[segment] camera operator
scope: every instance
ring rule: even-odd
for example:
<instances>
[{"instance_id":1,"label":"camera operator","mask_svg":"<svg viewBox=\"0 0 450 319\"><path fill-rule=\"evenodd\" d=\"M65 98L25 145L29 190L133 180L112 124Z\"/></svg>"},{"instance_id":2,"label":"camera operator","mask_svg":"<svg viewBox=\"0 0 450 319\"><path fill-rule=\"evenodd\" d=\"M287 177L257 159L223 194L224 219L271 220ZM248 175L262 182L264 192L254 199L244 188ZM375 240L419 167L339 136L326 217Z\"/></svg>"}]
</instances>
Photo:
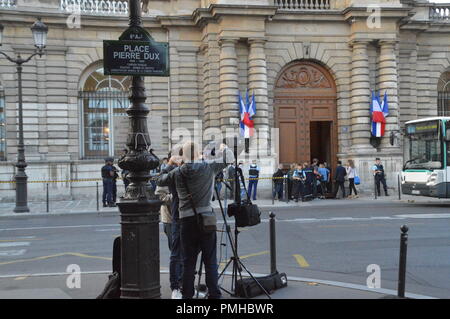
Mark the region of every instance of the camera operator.
<instances>
[{"instance_id":1,"label":"camera operator","mask_svg":"<svg viewBox=\"0 0 450 319\"><path fill-rule=\"evenodd\" d=\"M201 250L205 268L206 282L208 289L208 298L213 299L221 298L221 294L218 284L218 268L216 252L216 231L206 231L197 221L214 220L215 216L211 206L211 201L213 193L213 184L216 175L234 160L234 153L224 144L220 145L220 150L213 157L214 149L201 156L199 146L192 142L186 142L183 146L183 165L169 172L161 175L156 182L160 187L175 183L179 198L179 211L181 226L181 242L183 250L183 278L182 293L183 299L192 299L194 292L195 268L198 254Z\"/></svg>"},{"instance_id":2,"label":"camera operator","mask_svg":"<svg viewBox=\"0 0 450 319\"><path fill-rule=\"evenodd\" d=\"M182 299L181 288L181 284L183 271L182 258L182 250L180 236L179 206L179 199L175 183L171 183L167 186L171 195L171 206L170 204L171 219L170 236L168 236L168 240L170 240L170 252L169 275L170 287L172 291L171 299ZM161 174L166 174L180 166L182 163L182 159L181 155L182 153L181 149L174 149L172 153L168 155L169 160L167 166L162 170Z\"/></svg>"}]
</instances>

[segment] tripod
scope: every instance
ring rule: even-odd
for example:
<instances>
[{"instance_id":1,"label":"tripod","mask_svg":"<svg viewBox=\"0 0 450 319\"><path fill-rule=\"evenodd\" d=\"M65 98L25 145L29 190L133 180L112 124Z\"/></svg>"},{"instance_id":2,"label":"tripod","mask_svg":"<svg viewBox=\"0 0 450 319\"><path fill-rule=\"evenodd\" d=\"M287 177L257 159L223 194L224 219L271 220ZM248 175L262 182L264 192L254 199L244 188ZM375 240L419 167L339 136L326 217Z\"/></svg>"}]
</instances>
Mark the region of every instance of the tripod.
<instances>
[{"instance_id":1,"label":"tripod","mask_svg":"<svg viewBox=\"0 0 450 319\"><path fill-rule=\"evenodd\" d=\"M231 234L231 228L227 221L217 187L215 187L216 196L218 200L224 223L228 239L230 243L232 250L233 257L231 257L222 271L219 275L219 279L223 276L227 268L232 264L232 275L231 292L221 287L219 288L232 296L236 296L236 289L238 282L238 276L242 281L242 268L249 274L252 279L260 288L267 297L271 299L270 295L266 290L245 266L241 260L238 255L238 236L239 232L237 227L235 224L234 235L234 241ZM240 206L240 187L238 178L241 177L245 192L248 194L245 184L241 169L236 166L235 171L235 200ZM230 186L224 184L228 187Z\"/></svg>"}]
</instances>

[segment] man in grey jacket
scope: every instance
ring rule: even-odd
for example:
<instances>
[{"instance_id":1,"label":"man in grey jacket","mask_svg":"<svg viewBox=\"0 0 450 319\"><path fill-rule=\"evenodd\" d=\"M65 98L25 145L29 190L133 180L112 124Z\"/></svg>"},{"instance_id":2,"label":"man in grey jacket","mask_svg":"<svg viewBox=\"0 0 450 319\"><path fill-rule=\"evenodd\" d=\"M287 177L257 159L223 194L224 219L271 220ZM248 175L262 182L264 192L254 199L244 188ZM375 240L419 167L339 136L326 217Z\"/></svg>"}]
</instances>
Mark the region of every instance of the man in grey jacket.
<instances>
[{"instance_id":1,"label":"man in grey jacket","mask_svg":"<svg viewBox=\"0 0 450 319\"><path fill-rule=\"evenodd\" d=\"M183 165L165 174L160 175L157 181L158 186L167 186L171 184L176 186L179 199L179 214L181 225L181 242L183 250L183 284L182 291L183 299L192 299L194 292L195 268L198 254L201 250L205 268L206 282L208 289L208 298L213 299L221 298L221 294L218 284L218 268L216 252L216 232L201 232L189 196L192 195L192 199L197 213L206 216L214 214L211 204L215 176L235 159L233 153L225 144L220 145L220 150L215 152L215 156L211 156L213 150L207 150L201 156L198 145L187 141L183 146ZM183 174L191 195L186 189L182 176Z\"/></svg>"}]
</instances>

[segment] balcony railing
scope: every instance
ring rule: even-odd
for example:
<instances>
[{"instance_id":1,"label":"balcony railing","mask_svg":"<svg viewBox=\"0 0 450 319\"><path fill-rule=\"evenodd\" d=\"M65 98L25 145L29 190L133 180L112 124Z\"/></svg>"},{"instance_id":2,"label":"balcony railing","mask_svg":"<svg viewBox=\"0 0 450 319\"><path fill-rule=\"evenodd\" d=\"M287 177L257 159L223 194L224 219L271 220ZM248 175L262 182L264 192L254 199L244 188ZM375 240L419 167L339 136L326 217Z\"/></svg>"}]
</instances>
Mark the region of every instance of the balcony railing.
<instances>
[{"instance_id":1,"label":"balcony railing","mask_svg":"<svg viewBox=\"0 0 450 319\"><path fill-rule=\"evenodd\" d=\"M61 11L69 13L76 13L98 15L128 15L128 1L124 0L60 0L60 7Z\"/></svg>"},{"instance_id":2,"label":"balcony railing","mask_svg":"<svg viewBox=\"0 0 450 319\"><path fill-rule=\"evenodd\" d=\"M330 8L330 0L275 0L275 5L277 5L279 9L288 10L329 10Z\"/></svg>"},{"instance_id":3,"label":"balcony railing","mask_svg":"<svg viewBox=\"0 0 450 319\"><path fill-rule=\"evenodd\" d=\"M16 7L16 0L0 0L0 8L11 8Z\"/></svg>"},{"instance_id":4,"label":"balcony railing","mask_svg":"<svg viewBox=\"0 0 450 319\"><path fill-rule=\"evenodd\" d=\"M431 7L430 6L429 16L430 20L432 20L444 22L450 22L450 2L449 4L435 5Z\"/></svg>"}]
</instances>

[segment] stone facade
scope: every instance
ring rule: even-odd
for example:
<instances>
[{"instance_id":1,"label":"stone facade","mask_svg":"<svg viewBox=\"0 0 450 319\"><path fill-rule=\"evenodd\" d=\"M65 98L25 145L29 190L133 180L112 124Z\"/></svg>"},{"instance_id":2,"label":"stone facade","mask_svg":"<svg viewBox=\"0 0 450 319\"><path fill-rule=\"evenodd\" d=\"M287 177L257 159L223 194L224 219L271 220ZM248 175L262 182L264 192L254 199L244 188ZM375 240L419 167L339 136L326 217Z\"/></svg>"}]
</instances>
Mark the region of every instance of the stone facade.
<instances>
[{"instance_id":1,"label":"stone facade","mask_svg":"<svg viewBox=\"0 0 450 319\"><path fill-rule=\"evenodd\" d=\"M269 176L279 160L270 130L276 126L274 98L275 85L283 68L296 61L313 61L327 68L334 79L337 97L337 158L344 160L351 158L355 160L362 182L361 189L372 189L370 167L375 156L383 158L388 173L390 186L396 187L396 174L402 166L402 141L393 146L389 144L389 133L401 129L405 121L437 114L437 89L439 77L450 67L450 28L448 8L418 0L213 0L151 0L148 12L143 19L145 27L156 41L170 43L170 77L146 77L147 103L151 110L149 124L156 153L162 157L187 134L186 130L219 128L223 133L229 128L235 128L238 122L237 93L249 89L255 93L257 105L255 122L259 137L251 143L251 149L266 143L271 151L260 156L268 165L263 175ZM79 12L71 0L0 0L0 21L5 27L1 50L10 55L32 53L33 44L29 28L37 15L49 26L47 53L41 58L35 58L24 66L24 134L26 148L27 172L30 181L51 180L64 181L51 184L51 196L57 198L74 198L92 195L95 181L67 182L75 179L98 178L102 159L86 159L83 150L84 137L83 116L79 95L89 74L102 66L102 40L116 40L127 26L127 1L82 1ZM4 92L4 110L6 141L5 158L0 161L0 181L13 180L17 150L17 77L14 65L0 57L0 93ZM390 110L385 135L379 148L375 149L369 144L370 132L369 110L371 90L388 91ZM14 183L0 183L0 200L12 200L14 196ZM45 183L29 183L29 198L43 198Z\"/></svg>"}]
</instances>

